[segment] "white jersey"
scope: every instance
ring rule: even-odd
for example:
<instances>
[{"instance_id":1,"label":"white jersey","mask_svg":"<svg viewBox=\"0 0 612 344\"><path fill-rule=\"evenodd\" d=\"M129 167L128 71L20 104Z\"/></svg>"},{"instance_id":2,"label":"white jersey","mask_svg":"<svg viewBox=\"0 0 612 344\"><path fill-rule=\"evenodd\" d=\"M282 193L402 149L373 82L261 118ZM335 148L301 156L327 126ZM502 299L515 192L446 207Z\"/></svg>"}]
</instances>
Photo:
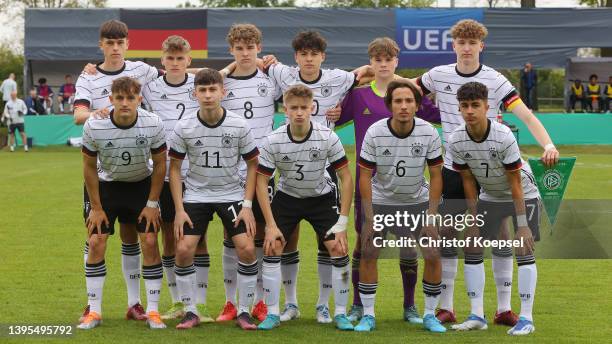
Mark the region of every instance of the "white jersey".
<instances>
[{"instance_id":1,"label":"white jersey","mask_svg":"<svg viewBox=\"0 0 612 344\"><path fill-rule=\"evenodd\" d=\"M115 123L112 110L109 117L102 119L89 118L85 123L83 129L83 142L82 151L91 156L97 156L99 161L98 170L98 176L101 181L111 181L134 182L141 181L152 174L152 166L150 159L152 155L166 150L165 132L161 119L156 115L139 108L136 121L128 126L121 126Z\"/></svg>"},{"instance_id":2,"label":"white jersey","mask_svg":"<svg viewBox=\"0 0 612 344\"><path fill-rule=\"evenodd\" d=\"M342 168L348 164L344 149L337 134L330 129L320 124L311 122L311 129L303 140L297 141L292 138L288 125L281 126L265 138L261 150L258 169L258 173L269 176L273 175L275 168L279 171L280 177L277 184L277 190L297 198L317 197L333 191L333 183L325 168L327 159L335 170Z\"/></svg>"},{"instance_id":3,"label":"white jersey","mask_svg":"<svg viewBox=\"0 0 612 344\"><path fill-rule=\"evenodd\" d=\"M396 205L413 204L425 202L429 200L429 186L424 176L424 169L426 164L432 166L439 165L443 163L440 137L436 129L430 124L419 118L414 118L414 127L408 135L400 136L391 128L391 119L382 119L374 123L366 132L359 159L359 166L375 171L372 181L372 204Z\"/></svg>"},{"instance_id":4,"label":"white jersey","mask_svg":"<svg viewBox=\"0 0 612 344\"><path fill-rule=\"evenodd\" d=\"M314 95L315 110L312 115L311 121L332 128L335 126L332 122L328 122L325 115L328 110L337 106L347 94L357 83L354 73L338 69L321 69L319 76L316 80L310 82L302 79L299 72L299 68L288 66L278 63L269 67L268 73L277 83L280 87L283 93L290 87L297 84L301 84L311 89Z\"/></svg>"},{"instance_id":5,"label":"white jersey","mask_svg":"<svg viewBox=\"0 0 612 344\"><path fill-rule=\"evenodd\" d=\"M143 102L148 110L158 115L162 119L165 129L168 146L170 146L170 138L178 119L194 116L199 108L199 105L193 93L194 89L194 74L186 74L184 81L178 84L171 84L166 79L166 75L161 76L145 85L142 90ZM181 167L181 176L184 181L188 168L188 161L184 160ZM165 180L169 181L169 164L170 158L168 155L167 160L167 172Z\"/></svg>"},{"instance_id":6,"label":"white jersey","mask_svg":"<svg viewBox=\"0 0 612 344\"><path fill-rule=\"evenodd\" d=\"M184 118L177 122L171 140L170 156L176 159L184 159L186 155L189 160L189 169L184 181L186 189L182 200L186 203L222 203L239 201L243 199L244 192L238 172L238 165L241 158L246 161L256 158L259 152L246 121L238 115L224 109L223 117L216 125L210 126L200 119L198 115L192 117Z\"/></svg>"},{"instance_id":7,"label":"white jersey","mask_svg":"<svg viewBox=\"0 0 612 344\"><path fill-rule=\"evenodd\" d=\"M260 148L263 138L273 131L274 117L275 110L274 103L282 94L280 89L275 81L258 68L252 75L242 77L232 76L231 74L224 78L224 87L226 95L221 104L227 110L243 116L251 129L256 145ZM245 162L241 161L239 171L241 178L246 181L247 167Z\"/></svg>"},{"instance_id":8,"label":"white jersey","mask_svg":"<svg viewBox=\"0 0 612 344\"><path fill-rule=\"evenodd\" d=\"M75 107L82 106L95 110L111 107L110 99L112 82L118 78L127 76L136 80L143 86L157 78L161 73L158 69L140 61L125 61L124 65L120 70L113 72L104 71L98 66L96 67L98 73L93 75L82 73L76 82Z\"/></svg>"},{"instance_id":9,"label":"white jersey","mask_svg":"<svg viewBox=\"0 0 612 344\"><path fill-rule=\"evenodd\" d=\"M506 126L495 121L488 120L487 131L483 140L475 141L471 138L465 126L459 127L451 134L448 144L448 150L452 156L452 165L455 170L470 169L481 188L480 199L488 201L499 202L512 201L511 189L506 176L506 171L521 169L521 180L525 200L537 198L538 192L534 177L528 164L525 164L521 157L517 142L511 130Z\"/></svg>"},{"instance_id":10,"label":"white jersey","mask_svg":"<svg viewBox=\"0 0 612 344\"><path fill-rule=\"evenodd\" d=\"M495 119L500 110L502 103L507 109L511 109L520 98L513 85L509 82L505 76L493 69L485 65L481 65L474 73L469 74L465 74L458 72L455 63L452 64L435 67L422 75L416 82L422 87L425 94L431 93L435 93L436 105L440 111L446 152L444 162L446 168L452 169L452 157L448 151L447 143L452 132L457 128L465 124L459 108L459 103L456 97L458 89L463 85L469 82L479 82L485 85L488 89L488 101L489 109L487 113L488 118Z\"/></svg>"},{"instance_id":11,"label":"white jersey","mask_svg":"<svg viewBox=\"0 0 612 344\"><path fill-rule=\"evenodd\" d=\"M4 112L8 115L10 120L10 124L17 124L24 123L24 117L28 111L27 107L24 101L18 98L15 100L9 99L6 103L4 108Z\"/></svg>"}]
</instances>

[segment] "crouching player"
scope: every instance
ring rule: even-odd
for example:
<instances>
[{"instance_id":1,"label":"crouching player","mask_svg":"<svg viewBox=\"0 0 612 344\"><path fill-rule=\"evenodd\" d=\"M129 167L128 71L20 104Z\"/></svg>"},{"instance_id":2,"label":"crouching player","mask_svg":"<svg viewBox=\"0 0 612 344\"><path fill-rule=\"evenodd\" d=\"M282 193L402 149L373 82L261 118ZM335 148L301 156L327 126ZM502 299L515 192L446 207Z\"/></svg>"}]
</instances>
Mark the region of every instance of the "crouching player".
<instances>
[{"instance_id":1,"label":"crouching player","mask_svg":"<svg viewBox=\"0 0 612 344\"><path fill-rule=\"evenodd\" d=\"M472 244L465 248L465 280L467 292L471 305L471 313L465 322L451 327L460 331L479 329L487 329L487 322L484 317L483 296L485 280L483 257L483 246L473 245L475 238L498 239L502 222L509 217L513 218L516 239L521 241L521 246L515 248L516 259L518 267L518 290L521 301L521 310L518 322L507 333L513 335L526 335L535 331L532 314L537 276L537 272L534 255L534 239L539 240L539 205L538 192L530 168L522 161L518 145L514 136L508 127L500 123L487 119L486 113L488 109L488 90L485 85L477 82L469 82L460 87L456 94L460 110L466 124L456 129L452 134L449 141L449 147L453 160L453 168L460 171L466 198L471 214L483 216L484 225L480 228L474 227L466 230L466 238L472 239ZM477 196L476 182L481 186L481 194Z\"/></svg>"},{"instance_id":2,"label":"crouching player","mask_svg":"<svg viewBox=\"0 0 612 344\"><path fill-rule=\"evenodd\" d=\"M114 107L109 117L101 119L89 118L85 124L83 130L83 145L84 177L90 204L85 210L87 217L86 223L89 235L89 252L86 263L86 277L89 311L83 318L77 328L90 330L101 323L101 313L102 294L106 272L105 259L106 242L117 218L122 225L138 231L144 258L142 272L147 292L147 322L151 328L165 328L158 311L162 280L162 266L157 241L157 232L160 226L159 198L166 170L165 159L166 144L163 123L159 117L140 108L141 96L141 85L136 81L128 77L121 77L112 82L110 101ZM100 162L100 169L96 168L98 158ZM148 160L153 159L152 170Z\"/></svg>"},{"instance_id":3,"label":"crouching player","mask_svg":"<svg viewBox=\"0 0 612 344\"><path fill-rule=\"evenodd\" d=\"M347 318L346 309L349 293L349 263L346 229L353 188L353 184L344 150L337 135L330 129L321 124L311 122L311 115L315 109L312 90L303 85L293 85L284 93L284 105L289 123L279 128L270 134L263 140L257 178L257 197L266 221L266 229L264 245L263 281L268 313L266 318L257 328L264 330L272 329L280 325L279 306L281 275L281 255L287 239L291 236L299 222L303 219L309 222L315 230L319 240L323 242L330 255L332 263L332 287L334 291L336 328L343 330L353 330L353 326ZM341 180L341 205L339 214L334 185L325 168L327 160ZM277 190L271 205L268 196L268 183L276 168L280 174Z\"/></svg>"},{"instance_id":4,"label":"crouching player","mask_svg":"<svg viewBox=\"0 0 612 344\"><path fill-rule=\"evenodd\" d=\"M359 159L361 200L365 222L362 237L362 255L360 265L360 281L358 287L360 296L364 309L364 315L354 331L368 332L375 329L374 305L378 283L377 261L380 251L380 245L374 243L374 237L384 236L389 229L398 237L414 237L419 235L438 239L437 228L432 224L421 228L421 224L414 224L414 228L392 228L374 231L374 216L388 215L395 216L397 212L424 216L437 214L442 188L441 167L443 163L440 138L436 129L430 124L419 118L415 118L415 114L421 103L421 95L413 84L408 82L392 81L388 86L384 101L393 116L388 119L382 119L373 124L366 132ZM425 266L423 281L423 288L425 295L425 309L423 323L425 329L434 332L445 332L446 330L437 319L434 313L438 303L441 286L441 265L439 253L436 249L423 247ZM400 248L400 258L412 256L416 259L414 248ZM431 184L425 180L424 169L428 165Z\"/></svg>"}]
</instances>

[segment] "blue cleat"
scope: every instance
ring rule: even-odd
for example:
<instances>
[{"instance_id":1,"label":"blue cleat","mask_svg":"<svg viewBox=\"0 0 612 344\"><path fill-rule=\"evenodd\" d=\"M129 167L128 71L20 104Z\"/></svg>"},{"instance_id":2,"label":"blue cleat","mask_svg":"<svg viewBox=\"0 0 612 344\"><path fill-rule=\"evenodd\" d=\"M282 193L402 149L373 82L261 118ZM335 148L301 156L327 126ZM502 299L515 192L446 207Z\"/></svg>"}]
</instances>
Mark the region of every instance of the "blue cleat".
<instances>
[{"instance_id":1,"label":"blue cleat","mask_svg":"<svg viewBox=\"0 0 612 344\"><path fill-rule=\"evenodd\" d=\"M412 324L422 324L423 320L420 316L416 307L416 306L412 305L404 309L404 320Z\"/></svg>"},{"instance_id":2,"label":"blue cleat","mask_svg":"<svg viewBox=\"0 0 612 344\"><path fill-rule=\"evenodd\" d=\"M446 329L436 317L432 314L428 314L424 316L423 321L423 327L427 330L431 332L438 333L442 333L446 332Z\"/></svg>"},{"instance_id":3,"label":"blue cleat","mask_svg":"<svg viewBox=\"0 0 612 344\"><path fill-rule=\"evenodd\" d=\"M506 332L510 335L527 335L536 331L532 321L528 320L524 317L520 317L518 323L513 327Z\"/></svg>"},{"instance_id":4,"label":"blue cleat","mask_svg":"<svg viewBox=\"0 0 612 344\"><path fill-rule=\"evenodd\" d=\"M366 315L361 318L361 320L358 325L354 327L354 331L361 332L370 332L374 330L375 328L375 317L374 317L370 315Z\"/></svg>"},{"instance_id":5,"label":"blue cleat","mask_svg":"<svg viewBox=\"0 0 612 344\"><path fill-rule=\"evenodd\" d=\"M271 330L279 326L280 324L280 318L278 315L268 314L264 320L264 321L260 323L257 327L258 330Z\"/></svg>"},{"instance_id":6,"label":"blue cleat","mask_svg":"<svg viewBox=\"0 0 612 344\"><path fill-rule=\"evenodd\" d=\"M336 328L342 331L353 331L354 327L345 314L339 314L334 317L334 320L336 324Z\"/></svg>"},{"instance_id":7,"label":"blue cleat","mask_svg":"<svg viewBox=\"0 0 612 344\"><path fill-rule=\"evenodd\" d=\"M350 322L360 321L363 316L363 306L359 305L352 305L351 309L348 314L347 316Z\"/></svg>"}]
</instances>

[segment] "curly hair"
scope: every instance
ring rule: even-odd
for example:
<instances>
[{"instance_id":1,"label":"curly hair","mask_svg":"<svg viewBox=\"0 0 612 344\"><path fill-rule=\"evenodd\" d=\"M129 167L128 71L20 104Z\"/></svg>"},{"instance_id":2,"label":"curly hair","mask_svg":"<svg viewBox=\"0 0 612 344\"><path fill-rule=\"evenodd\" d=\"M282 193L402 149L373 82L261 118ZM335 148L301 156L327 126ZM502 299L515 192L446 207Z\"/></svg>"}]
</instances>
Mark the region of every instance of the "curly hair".
<instances>
[{"instance_id":1,"label":"curly hair","mask_svg":"<svg viewBox=\"0 0 612 344\"><path fill-rule=\"evenodd\" d=\"M484 40L488 34L487 28L482 24L477 21L470 19L465 19L457 22L451 29L451 37L454 39L473 39Z\"/></svg>"},{"instance_id":2,"label":"curly hair","mask_svg":"<svg viewBox=\"0 0 612 344\"><path fill-rule=\"evenodd\" d=\"M239 42L243 42L247 44L261 44L262 38L262 33L255 25L243 23L244 24L233 24L230 29L226 37L228 44L233 47L233 45Z\"/></svg>"}]
</instances>

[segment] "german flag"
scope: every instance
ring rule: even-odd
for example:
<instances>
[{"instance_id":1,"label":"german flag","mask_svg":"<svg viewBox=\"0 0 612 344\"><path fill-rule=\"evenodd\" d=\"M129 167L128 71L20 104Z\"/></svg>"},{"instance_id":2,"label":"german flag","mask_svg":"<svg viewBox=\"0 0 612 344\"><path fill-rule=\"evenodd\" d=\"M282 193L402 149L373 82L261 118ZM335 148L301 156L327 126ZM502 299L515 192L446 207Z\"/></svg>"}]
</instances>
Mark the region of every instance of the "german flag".
<instances>
[{"instance_id":1,"label":"german flag","mask_svg":"<svg viewBox=\"0 0 612 344\"><path fill-rule=\"evenodd\" d=\"M127 24L129 31L129 48L126 54L126 58L160 58L162 53L161 48L163 42L168 36L175 35L179 35L186 39L191 45L191 57L195 59L204 59L208 57L207 43L207 10L203 9L199 10L132 10L120 9L120 20Z\"/></svg>"}]
</instances>

